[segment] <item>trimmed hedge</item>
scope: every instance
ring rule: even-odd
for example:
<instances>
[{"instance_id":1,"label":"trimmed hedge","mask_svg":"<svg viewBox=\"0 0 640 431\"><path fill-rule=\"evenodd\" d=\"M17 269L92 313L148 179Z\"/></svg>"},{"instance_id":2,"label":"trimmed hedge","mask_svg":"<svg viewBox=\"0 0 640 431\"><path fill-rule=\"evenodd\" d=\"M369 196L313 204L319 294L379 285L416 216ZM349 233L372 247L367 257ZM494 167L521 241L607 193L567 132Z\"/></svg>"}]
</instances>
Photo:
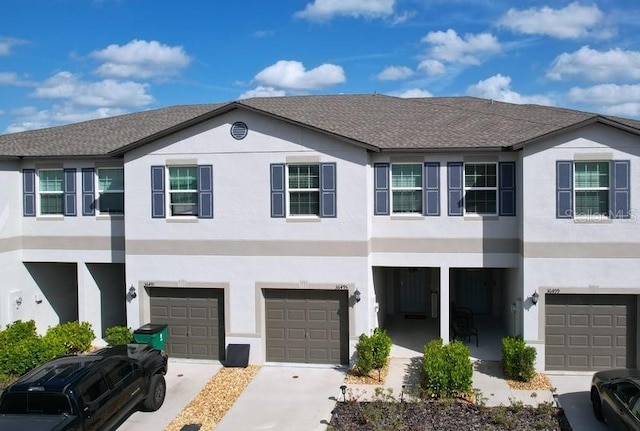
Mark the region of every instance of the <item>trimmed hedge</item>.
<instances>
[{"instance_id":1,"label":"trimmed hedge","mask_svg":"<svg viewBox=\"0 0 640 431\"><path fill-rule=\"evenodd\" d=\"M503 369L507 377L513 380L528 382L536 375L535 369L536 351L534 347L526 345L525 341L519 337L508 336L502 339L502 363Z\"/></svg>"},{"instance_id":2,"label":"trimmed hedge","mask_svg":"<svg viewBox=\"0 0 640 431\"><path fill-rule=\"evenodd\" d=\"M134 342L133 331L129 328L125 326L115 326L110 328L106 329L105 334L107 343L111 346L122 345L129 344Z\"/></svg>"},{"instance_id":3,"label":"trimmed hedge","mask_svg":"<svg viewBox=\"0 0 640 431\"><path fill-rule=\"evenodd\" d=\"M473 367L470 358L470 349L459 341L453 341L444 346L442 338L430 341L425 347L424 352L423 364L424 378L423 387L427 395L431 398L451 398L470 393L472 389L472 385Z\"/></svg>"},{"instance_id":4,"label":"trimmed hedge","mask_svg":"<svg viewBox=\"0 0 640 431\"><path fill-rule=\"evenodd\" d=\"M69 322L49 328L45 336L37 335L35 321L29 321L17 321L6 326L5 330L0 330L0 381L8 380L10 376L18 376L56 357L68 354L72 354L86 351L90 348L95 336L90 324L86 322Z\"/></svg>"},{"instance_id":5,"label":"trimmed hedge","mask_svg":"<svg viewBox=\"0 0 640 431\"><path fill-rule=\"evenodd\" d=\"M365 334L361 334L358 342L355 347L356 349L356 358L355 365L361 375L366 376L374 369L378 370L380 379L380 371L387 363L390 354L392 343L392 339L388 336L384 330L380 328L376 328L370 337Z\"/></svg>"}]
</instances>

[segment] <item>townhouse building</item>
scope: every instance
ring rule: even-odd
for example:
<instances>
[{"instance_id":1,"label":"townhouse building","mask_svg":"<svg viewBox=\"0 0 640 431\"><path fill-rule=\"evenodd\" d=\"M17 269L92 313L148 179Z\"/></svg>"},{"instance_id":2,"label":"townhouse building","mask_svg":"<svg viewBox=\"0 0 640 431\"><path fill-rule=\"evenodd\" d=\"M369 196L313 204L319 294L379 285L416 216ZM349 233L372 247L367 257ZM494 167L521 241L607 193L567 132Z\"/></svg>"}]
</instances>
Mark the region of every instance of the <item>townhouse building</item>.
<instances>
[{"instance_id":1,"label":"townhouse building","mask_svg":"<svg viewBox=\"0 0 640 431\"><path fill-rule=\"evenodd\" d=\"M467 97L404 99L376 94L256 98L211 105L177 106L51 128L0 136L0 267L2 272L0 324L34 318L40 330L70 320L89 321L100 338L109 326L126 325L134 329L148 322L169 324L168 354L175 357L223 360L228 344L249 344L251 362L349 363L359 335L387 325L395 318L424 319L444 341L452 338L452 313L460 306L536 347L538 370L587 370L638 365L640 238L636 209L640 200L640 121L546 106L511 104Z\"/></svg>"}]
</instances>

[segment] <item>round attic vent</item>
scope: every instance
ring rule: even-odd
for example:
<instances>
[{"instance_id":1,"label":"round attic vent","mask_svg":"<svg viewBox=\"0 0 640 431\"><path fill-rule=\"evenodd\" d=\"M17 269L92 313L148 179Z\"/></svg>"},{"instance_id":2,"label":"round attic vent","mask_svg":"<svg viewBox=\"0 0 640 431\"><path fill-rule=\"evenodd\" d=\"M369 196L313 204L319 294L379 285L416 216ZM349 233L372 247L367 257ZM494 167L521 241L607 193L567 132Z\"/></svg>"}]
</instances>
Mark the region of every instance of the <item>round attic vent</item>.
<instances>
[{"instance_id":1,"label":"round attic vent","mask_svg":"<svg viewBox=\"0 0 640 431\"><path fill-rule=\"evenodd\" d=\"M247 135L248 131L248 129L247 125L243 122L236 122L232 124L230 132L232 137L238 140L244 139Z\"/></svg>"}]
</instances>

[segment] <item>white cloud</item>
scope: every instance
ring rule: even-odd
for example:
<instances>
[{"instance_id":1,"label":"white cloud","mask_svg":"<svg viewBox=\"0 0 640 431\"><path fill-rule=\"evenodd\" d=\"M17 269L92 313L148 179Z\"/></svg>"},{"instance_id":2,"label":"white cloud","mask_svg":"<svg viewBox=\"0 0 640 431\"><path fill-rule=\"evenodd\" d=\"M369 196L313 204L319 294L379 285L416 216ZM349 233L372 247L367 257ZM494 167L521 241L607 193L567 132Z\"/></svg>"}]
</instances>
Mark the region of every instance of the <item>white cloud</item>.
<instances>
[{"instance_id":1,"label":"white cloud","mask_svg":"<svg viewBox=\"0 0 640 431\"><path fill-rule=\"evenodd\" d=\"M47 109L38 109L32 106L14 109L10 112L15 119L5 130L4 133L12 133L79 122L93 119L110 117L127 113L127 111L119 108L80 109L68 103L58 105L54 105Z\"/></svg>"},{"instance_id":2,"label":"white cloud","mask_svg":"<svg viewBox=\"0 0 640 431\"><path fill-rule=\"evenodd\" d=\"M301 62L280 60L275 64L264 69L255 76L255 80L266 86L296 90L313 90L342 83L346 81L345 75L342 67L331 64L324 64L313 69L307 71Z\"/></svg>"},{"instance_id":3,"label":"white cloud","mask_svg":"<svg viewBox=\"0 0 640 431\"><path fill-rule=\"evenodd\" d=\"M617 48L604 52L599 51L592 49L588 46L584 46L574 53L564 53L558 56L553 62L550 69L547 74L547 77L553 80L562 80L579 78L591 81L603 81L615 79L636 80L640 79L640 51L628 51Z\"/></svg>"},{"instance_id":4,"label":"white cloud","mask_svg":"<svg viewBox=\"0 0 640 431\"><path fill-rule=\"evenodd\" d=\"M342 15L357 18L374 18L387 17L393 14L394 10L395 0L314 0L314 3L308 3L304 10L295 13L296 17L314 20L329 20L336 16Z\"/></svg>"},{"instance_id":5,"label":"white cloud","mask_svg":"<svg viewBox=\"0 0 640 431\"><path fill-rule=\"evenodd\" d=\"M432 59L428 59L422 61L418 66L418 70L424 70L428 75L432 76L443 75L446 71L446 66L441 62L437 60Z\"/></svg>"},{"instance_id":6,"label":"white cloud","mask_svg":"<svg viewBox=\"0 0 640 431\"><path fill-rule=\"evenodd\" d=\"M511 9L499 20L498 24L520 34L536 34L549 36L562 39L574 39L587 36L590 32L603 18L603 14L595 4L591 6L584 6L574 2L561 9L553 9L547 6L538 9L534 8L522 10Z\"/></svg>"},{"instance_id":7,"label":"white cloud","mask_svg":"<svg viewBox=\"0 0 640 431\"><path fill-rule=\"evenodd\" d=\"M616 105L633 102L640 103L640 84L630 85L602 84L585 88L578 87L574 87L569 90L568 97L570 101L580 103L600 105Z\"/></svg>"},{"instance_id":8,"label":"white cloud","mask_svg":"<svg viewBox=\"0 0 640 431\"><path fill-rule=\"evenodd\" d=\"M239 96L239 99L243 99L255 97L279 97L286 96L286 92L283 90L278 90L272 87L259 86L254 89L246 91Z\"/></svg>"},{"instance_id":9,"label":"white cloud","mask_svg":"<svg viewBox=\"0 0 640 431\"><path fill-rule=\"evenodd\" d=\"M388 66L381 72L377 76L378 80L386 81L390 81L403 80L413 76L414 72L410 68L403 66Z\"/></svg>"},{"instance_id":10,"label":"white cloud","mask_svg":"<svg viewBox=\"0 0 640 431\"><path fill-rule=\"evenodd\" d=\"M468 34L461 38L454 30L450 29L445 32L439 31L429 33L421 40L431 45L429 49L429 57L444 63L458 63L476 65L480 64L483 57L501 52L501 47L496 37L488 33L472 34Z\"/></svg>"},{"instance_id":11,"label":"white cloud","mask_svg":"<svg viewBox=\"0 0 640 431\"><path fill-rule=\"evenodd\" d=\"M98 74L105 77L126 78L140 78L144 79L158 77L168 77L176 75L191 62L191 58L187 55L181 46L172 47L155 41L134 40L123 46L113 44L102 50L94 51L90 56L105 62L96 69Z\"/></svg>"},{"instance_id":12,"label":"white cloud","mask_svg":"<svg viewBox=\"0 0 640 431\"><path fill-rule=\"evenodd\" d=\"M26 79L21 78L17 73L11 72L0 72L0 86L33 86L34 83Z\"/></svg>"},{"instance_id":13,"label":"white cloud","mask_svg":"<svg viewBox=\"0 0 640 431\"><path fill-rule=\"evenodd\" d=\"M408 21L417 15L418 14L414 11L402 11L404 12L394 15L391 19L391 25L398 25Z\"/></svg>"},{"instance_id":14,"label":"white cloud","mask_svg":"<svg viewBox=\"0 0 640 431\"><path fill-rule=\"evenodd\" d=\"M22 45L26 43L26 41L14 38L4 37L0 37L0 56L6 56L10 54L11 50L14 46Z\"/></svg>"},{"instance_id":15,"label":"white cloud","mask_svg":"<svg viewBox=\"0 0 640 431\"><path fill-rule=\"evenodd\" d=\"M424 98L434 96L430 92L417 88L409 89L406 90L389 93L389 95L398 97L403 98Z\"/></svg>"},{"instance_id":16,"label":"white cloud","mask_svg":"<svg viewBox=\"0 0 640 431\"><path fill-rule=\"evenodd\" d=\"M512 103L521 104L529 104L552 105L552 100L548 97L540 95L528 96L524 96L516 92L511 89L511 79L510 77L497 74L485 80L480 81L476 84L472 85L467 88L467 94L472 96Z\"/></svg>"},{"instance_id":17,"label":"white cloud","mask_svg":"<svg viewBox=\"0 0 640 431\"><path fill-rule=\"evenodd\" d=\"M153 97L147 93L148 84L142 84L130 81L105 80L96 82L89 82L83 81L71 72L64 71L56 74L41 83L30 96L40 98L60 99L67 100L76 105L100 107L139 107L147 105L153 102Z\"/></svg>"}]
</instances>

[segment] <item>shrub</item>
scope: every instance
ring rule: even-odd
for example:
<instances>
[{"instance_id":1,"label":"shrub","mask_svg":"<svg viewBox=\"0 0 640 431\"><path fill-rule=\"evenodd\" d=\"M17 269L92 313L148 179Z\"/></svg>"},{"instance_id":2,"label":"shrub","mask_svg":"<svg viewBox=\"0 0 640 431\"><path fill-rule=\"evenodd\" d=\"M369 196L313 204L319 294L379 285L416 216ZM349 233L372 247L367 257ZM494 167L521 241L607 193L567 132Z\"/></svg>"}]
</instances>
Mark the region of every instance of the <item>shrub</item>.
<instances>
[{"instance_id":1,"label":"shrub","mask_svg":"<svg viewBox=\"0 0 640 431\"><path fill-rule=\"evenodd\" d=\"M105 330L105 334L107 343L111 346L122 345L129 344L134 342L133 333L131 329L125 326L114 326Z\"/></svg>"},{"instance_id":2,"label":"shrub","mask_svg":"<svg viewBox=\"0 0 640 431\"><path fill-rule=\"evenodd\" d=\"M433 398L450 398L471 392L472 386L473 367L469 356L471 351L461 341L453 341L444 346L442 339L436 339L427 344L424 349L423 369L424 373L424 388L427 394Z\"/></svg>"},{"instance_id":3,"label":"shrub","mask_svg":"<svg viewBox=\"0 0 640 431\"><path fill-rule=\"evenodd\" d=\"M4 330L0 331L0 344L5 345L12 344L24 340L37 338L36 327L34 320L26 321L19 320L9 324L8 324Z\"/></svg>"},{"instance_id":4,"label":"shrub","mask_svg":"<svg viewBox=\"0 0 640 431\"><path fill-rule=\"evenodd\" d=\"M365 334L361 334L358 342L355 347L356 351L356 358L355 365L361 375L367 376L374 368L373 347L373 343L371 338Z\"/></svg>"},{"instance_id":5,"label":"shrub","mask_svg":"<svg viewBox=\"0 0 640 431\"><path fill-rule=\"evenodd\" d=\"M74 321L57 325L57 326L48 328L45 338L54 345L57 344L64 347L66 353L73 354L88 351L95 337L95 335L90 323Z\"/></svg>"},{"instance_id":6,"label":"shrub","mask_svg":"<svg viewBox=\"0 0 640 431\"><path fill-rule=\"evenodd\" d=\"M535 368L536 351L534 347L526 345L522 338L509 336L502 339L502 363L503 369L507 377L513 380L524 381L530 381L536 375Z\"/></svg>"},{"instance_id":7,"label":"shrub","mask_svg":"<svg viewBox=\"0 0 640 431\"><path fill-rule=\"evenodd\" d=\"M392 341L383 329L377 327L371 336L362 333L356 346L356 360L355 365L361 375L367 376L375 368L379 373L378 378L380 381L380 374L381 370L386 364L391 351Z\"/></svg>"}]
</instances>

